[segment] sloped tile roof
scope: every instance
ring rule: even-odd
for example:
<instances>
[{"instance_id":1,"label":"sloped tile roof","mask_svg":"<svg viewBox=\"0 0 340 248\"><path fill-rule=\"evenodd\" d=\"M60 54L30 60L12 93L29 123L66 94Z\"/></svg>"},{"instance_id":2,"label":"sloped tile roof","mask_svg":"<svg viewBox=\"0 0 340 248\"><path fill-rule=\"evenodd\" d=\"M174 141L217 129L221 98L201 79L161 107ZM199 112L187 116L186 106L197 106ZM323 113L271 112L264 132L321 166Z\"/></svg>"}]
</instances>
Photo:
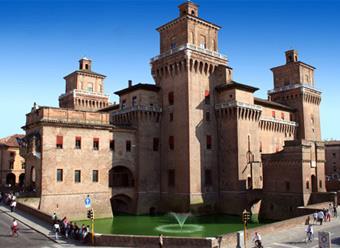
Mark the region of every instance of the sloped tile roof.
<instances>
[{"instance_id":1,"label":"sloped tile roof","mask_svg":"<svg viewBox=\"0 0 340 248\"><path fill-rule=\"evenodd\" d=\"M19 147L19 146L17 142L17 138L22 138L25 136L21 134L16 134L3 138L0 139L0 146L5 145L5 146L14 147Z\"/></svg>"}]
</instances>

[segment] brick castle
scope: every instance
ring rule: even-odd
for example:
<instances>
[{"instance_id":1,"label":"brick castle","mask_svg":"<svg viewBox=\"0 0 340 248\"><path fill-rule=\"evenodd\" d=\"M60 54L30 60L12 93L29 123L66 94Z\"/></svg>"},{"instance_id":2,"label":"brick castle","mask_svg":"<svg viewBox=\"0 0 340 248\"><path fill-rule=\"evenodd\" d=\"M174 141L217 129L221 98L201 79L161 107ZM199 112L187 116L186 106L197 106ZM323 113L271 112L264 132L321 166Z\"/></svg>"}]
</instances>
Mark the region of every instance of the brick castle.
<instances>
[{"instance_id":1,"label":"brick castle","mask_svg":"<svg viewBox=\"0 0 340 248\"><path fill-rule=\"evenodd\" d=\"M299 60L297 50L290 50L285 53L285 64L272 68L274 81L273 88L268 91L268 99L260 99L253 95L259 88L233 81L233 70L228 64L227 58L218 51L218 33L221 27L199 17L198 4L187 2L179 6L179 17L157 28L160 35L160 54L151 59L151 72L156 84L134 84L130 80L127 88L115 92L119 97L119 104L112 106L104 92L104 75L92 71L92 60L84 58L79 61L79 69L66 76L66 92L59 97L59 107L34 106L27 116L25 127L26 135L20 142L20 151L26 162L26 175L25 186L35 191L39 199L38 209L78 218L85 218L84 198L90 194L97 217L111 216L114 212L124 212L137 214L172 211L202 213L218 213L239 214L245 209L267 218L282 219L298 215L297 207L317 202L319 193L325 192L325 165L324 144L321 140L319 106L322 93L316 89L314 83L314 67Z\"/></svg>"}]
</instances>

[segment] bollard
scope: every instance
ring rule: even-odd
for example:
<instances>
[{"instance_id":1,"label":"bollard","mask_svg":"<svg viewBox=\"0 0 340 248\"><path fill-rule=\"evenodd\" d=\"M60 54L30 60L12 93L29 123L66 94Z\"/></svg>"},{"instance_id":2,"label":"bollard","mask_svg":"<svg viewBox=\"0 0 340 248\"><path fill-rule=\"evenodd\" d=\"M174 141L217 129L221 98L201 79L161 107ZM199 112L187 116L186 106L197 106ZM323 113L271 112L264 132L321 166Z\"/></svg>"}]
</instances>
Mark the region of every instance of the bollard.
<instances>
[{"instance_id":1,"label":"bollard","mask_svg":"<svg viewBox=\"0 0 340 248\"><path fill-rule=\"evenodd\" d=\"M238 231L237 234L237 244L236 248L244 248L244 232L242 231Z\"/></svg>"},{"instance_id":2,"label":"bollard","mask_svg":"<svg viewBox=\"0 0 340 248\"><path fill-rule=\"evenodd\" d=\"M322 231L318 232L319 248L329 248L331 247L331 243L330 232L320 232Z\"/></svg>"}]
</instances>

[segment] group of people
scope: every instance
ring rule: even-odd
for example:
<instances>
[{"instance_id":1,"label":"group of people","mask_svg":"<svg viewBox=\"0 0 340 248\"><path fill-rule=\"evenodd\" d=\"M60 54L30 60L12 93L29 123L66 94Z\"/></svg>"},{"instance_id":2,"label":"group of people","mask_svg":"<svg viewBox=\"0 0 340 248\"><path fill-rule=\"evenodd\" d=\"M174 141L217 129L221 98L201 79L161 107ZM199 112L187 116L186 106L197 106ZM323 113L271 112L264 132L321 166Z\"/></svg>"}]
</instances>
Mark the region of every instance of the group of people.
<instances>
[{"instance_id":1,"label":"group of people","mask_svg":"<svg viewBox=\"0 0 340 248\"><path fill-rule=\"evenodd\" d=\"M313 214L313 219L314 223L312 224L315 224L319 222L320 225L322 225L322 223L327 221L330 222L331 220L331 218L332 214L335 219L337 216L337 207L333 205L330 202L328 209L324 208L323 210L317 211Z\"/></svg>"},{"instance_id":2,"label":"group of people","mask_svg":"<svg viewBox=\"0 0 340 248\"><path fill-rule=\"evenodd\" d=\"M314 225L318 223L321 225L322 225L322 223L327 221L330 222L331 220L331 218L332 214L335 219L337 216L337 206L336 208L335 204L329 203L329 208L327 209L325 208L319 211L316 211L313 215L313 223L310 223L310 218L308 215L306 222L307 227L306 228L305 230L306 234L306 242L312 242L314 234L313 224Z\"/></svg>"},{"instance_id":3,"label":"group of people","mask_svg":"<svg viewBox=\"0 0 340 248\"><path fill-rule=\"evenodd\" d=\"M11 209L11 213L12 211L13 213L16 207L16 196L12 193L8 193L0 192L0 203L3 203L9 205ZM11 229L10 235L13 237L18 237L18 223L16 219L14 218L12 221L11 225L10 223L10 231Z\"/></svg>"},{"instance_id":4,"label":"group of people","mask_svg":"<svg viewBox=\"0 0 340 248\"><path fill-rule=\"evenodd\" d=\"M52 217L53 223L53 230L55 234L55 238L58 239L60 235L64 235L66 239L68 238L72 238L78 240L82 240L84 241L90 231L90 229L89 225L85 226L83 223L80 227L76 222L69 221L66 216L61 220L57 217L56 213L53 213Z\"/></svg>"},{"instance_id":5,"label":"group of people","mask_svg":"<svg viewBox=\"0 0 340 248\"><path fill-rule=\"evenodd\" d=\"M4 202L6 204L10 206L11 210L11 212L14 212L16 208L17 202L16 203L16 198L15 194L11 193L5 193L1 192L0 195L0 202Z\"/></svg>"}]
</instances>

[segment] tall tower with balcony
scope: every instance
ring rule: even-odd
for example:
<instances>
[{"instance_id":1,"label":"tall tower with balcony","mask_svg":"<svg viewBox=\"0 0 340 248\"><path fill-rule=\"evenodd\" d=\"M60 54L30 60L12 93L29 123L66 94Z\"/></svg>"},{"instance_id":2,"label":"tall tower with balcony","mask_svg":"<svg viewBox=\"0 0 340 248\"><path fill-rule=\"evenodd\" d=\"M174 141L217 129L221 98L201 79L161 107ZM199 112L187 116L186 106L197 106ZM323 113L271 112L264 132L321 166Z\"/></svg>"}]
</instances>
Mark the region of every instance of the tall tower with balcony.
<instances>
[{"instance_id":1,"label":"tall tower with balcony","mask_svg":"<svg viewBox=\"0 0 340 248\"><path fill-rule=\"evenodd\" d=\"M109 97L104 94L104 82L105 76L101 74L94 72L91 68L93 62L89 59L85 57L79 60L79 69L64 77L66 81L66 86L65 93L59 97L59 106L62 108L66 108L78 110L91 111L96 111L109 105Z\"/></svg>"},{"instance_id":2,"label":"tall tower with balcony","mask_svg":"<svg viewBox=\"0 0 340 248\"><path fill-rule=\"evenodd\" d=\"M286 58L286 64L272 68L274 79L274 89L268 92L272 101L278 102L296 109L294 118L298 125L297 138L316 141L321 141L320 122L320 111L319 107L321 100L321 92L314 88L314 67L298 60L298 52L295 50L290 50L285 52Z\"/></svg>"},{"instance_id":3,"label":"tall tower with balcony","mask_svg":"<svg viewBox=\"0 0 340 248\"><path fill-rule=\"evenodd\" d=\"M215 84L219 84L222 76L231 77L231 68L227 67L227 58L218 52L218 32L221 27L202 19L198 15L198 5L192 2L185 2L179 6L179 17L161 26L157 30L160 35L160 55L151 59L152 73L157 86L161 87L160 100L162 107L161 134L161 195L164 207L179 211L198 210L202 208L210 209L216 201L218 185L217 180L213 180L217 175L217 137L214 107Z\"/></svg>"}]
</instances>

